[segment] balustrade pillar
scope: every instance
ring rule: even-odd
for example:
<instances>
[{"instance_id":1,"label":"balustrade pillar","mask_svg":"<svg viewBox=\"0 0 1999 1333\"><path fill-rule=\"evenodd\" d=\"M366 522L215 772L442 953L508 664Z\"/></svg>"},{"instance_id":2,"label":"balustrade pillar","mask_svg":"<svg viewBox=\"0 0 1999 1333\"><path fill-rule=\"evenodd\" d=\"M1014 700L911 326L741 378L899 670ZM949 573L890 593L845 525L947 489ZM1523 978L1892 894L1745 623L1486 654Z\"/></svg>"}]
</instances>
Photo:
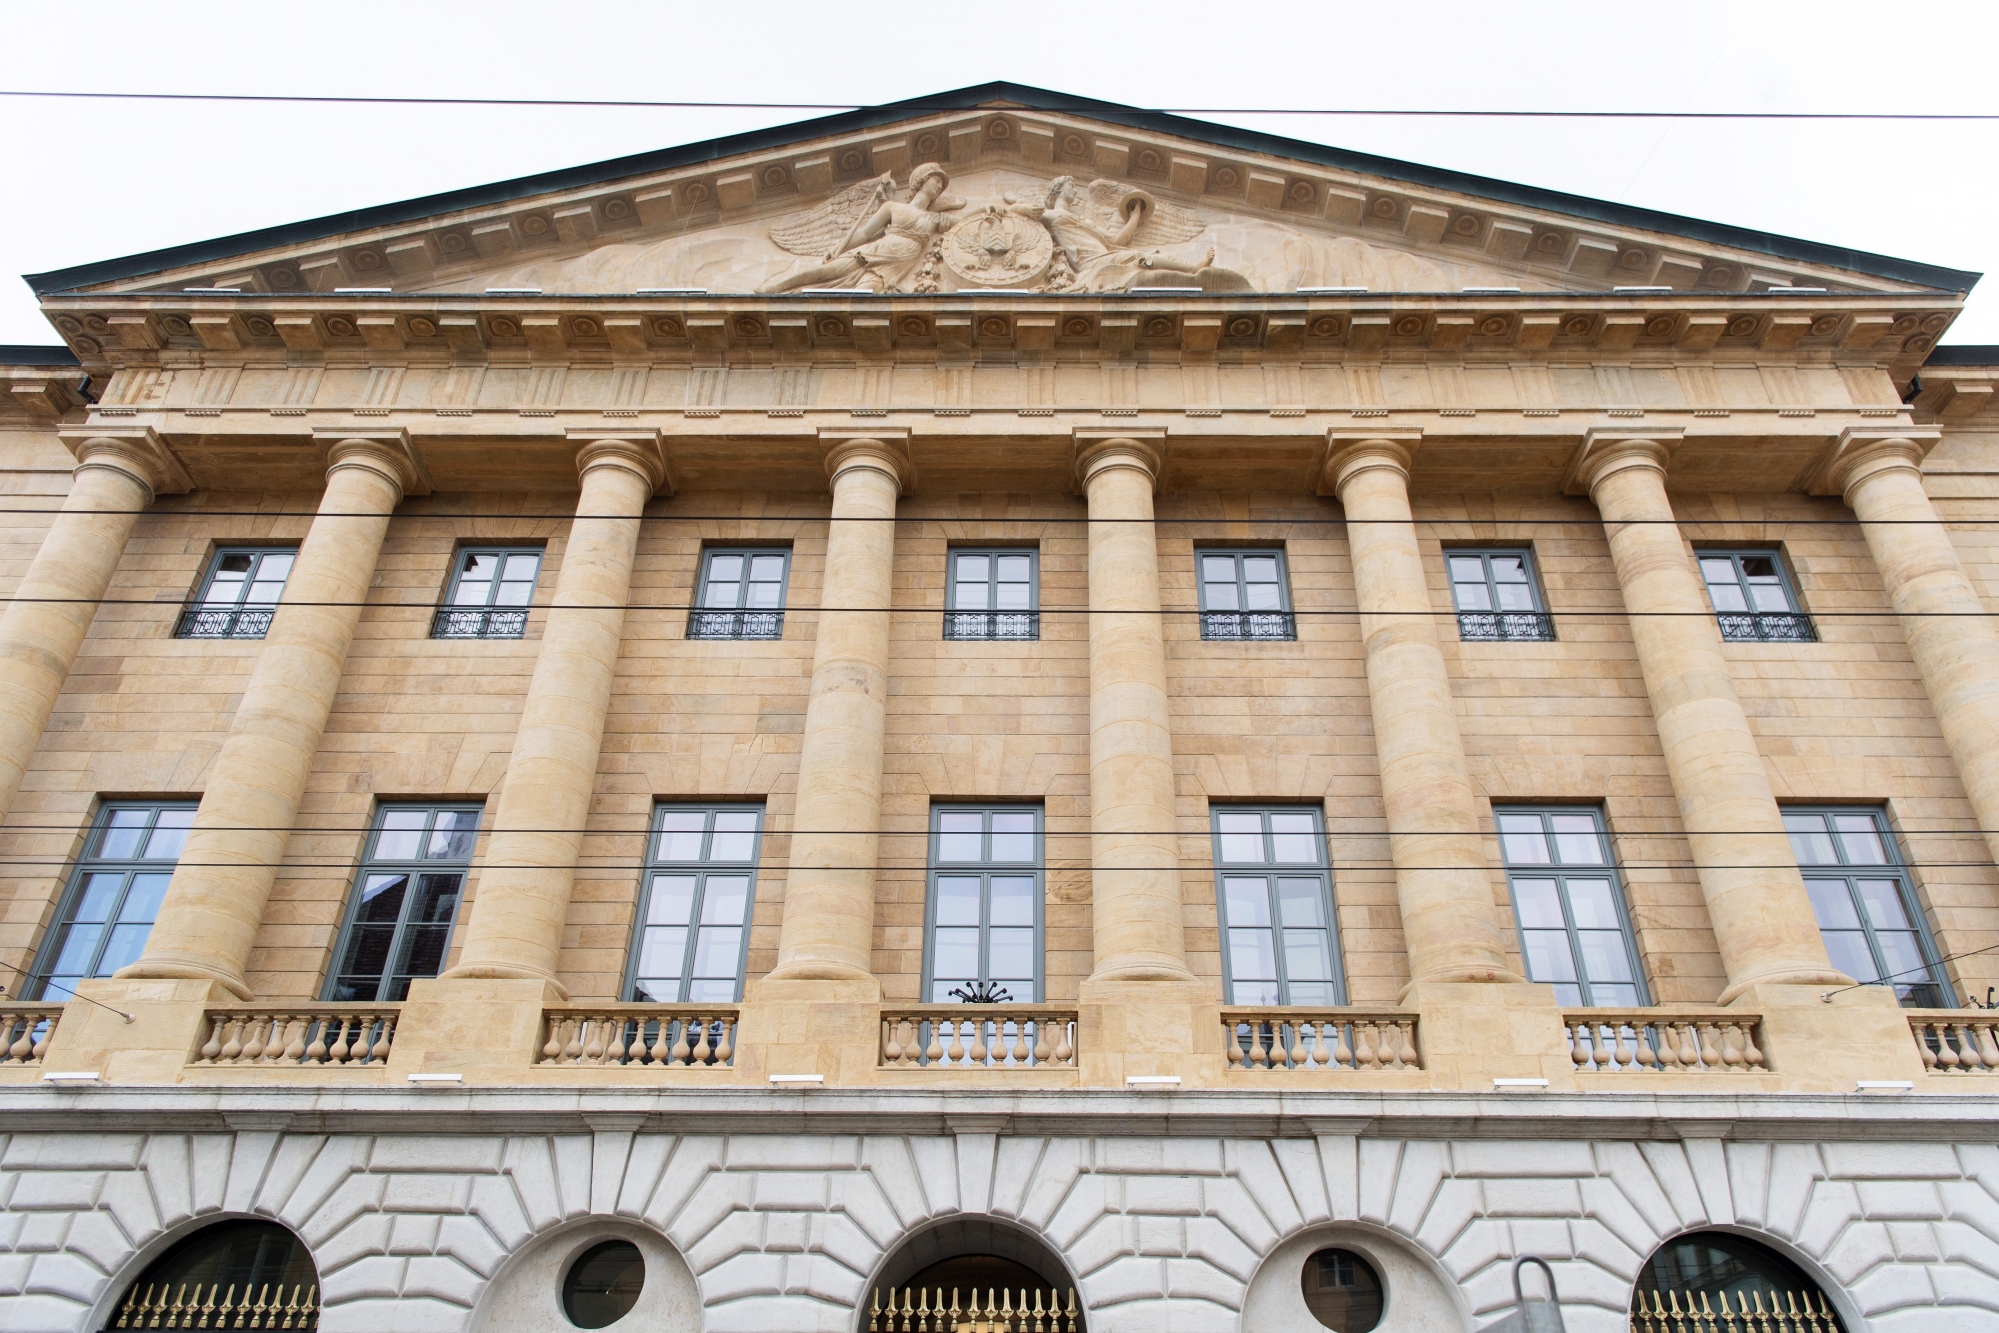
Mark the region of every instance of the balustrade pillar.
<instances>
[{"instance_id":1,"label":"balustrade pillar","mask_svg":"<svg viewBox=\"0 0 1999 1333\"><path fill-rule=\"evenodd\" d=\"M1163 456L1163 438L1078 432L1077 469L1089 513L1090 773L1092 849L1093 982L1191 980L1184 943L1170 715L1168 705L1153 495Z\"/></svg>"},{"instance_id":2,"label":"balustrade pillar","mask_svg":"<svg viewBox=\"0 0 1999 1333\"><path fill-rule=\"evenodd\" d=\"M195 819L142 957L116 975L122 978L183 978L217 982L243 999L252 998L243 977L271 887L311 771L394 507L422 478L400 434L333 441L323 498L294 565L225 742L212 765Z\"/></svg>"},{"instance_id":3,"label":"balustrade pillar","mask_svg":"<svg viewBox=\"0 0 1999 1333\"><path fill-rule=\"evenodd\" d=\"M1955 548L1921 481L1920 462L1936 438L1849 430L1843 438L1828 479L1855 512L1890 601L1902 619L1904 635L1990 853L1999 860L1999 639L1989 610L1966 575Z\"/></svg>"},{"instance_id":4,"label":"balustrade pillar","mask_svg":"<svg viewBox=\"0 0 1999 1333\"><path fill-rule=\"evenodd\" d=\"M598 768L602 739L620 649L643 507L666 480L664 458L656 434L648 438L586 438L578 453L581 492L501 792L459 960L446 977L533 980L555 987L559 952Z\"/></svg>"},{"instance_id":5,"label":"balustrade pillar","mask_svg":"<svg viewBox=\"0 0 1999 1333\"><path fill-rule=\"evenodd\" d=\"M159 493L189 489L184 473L150 430L118 435L89 434L73 445L77 460L71 487L28 569L0 617L0 818L10 809L66 677L114 573L138 517Z\"/></svg>"},{"instance_id":6,"label":"balustrade pillar","mask_svg":"<svg viewBox=\"0 0 1999 1333\"><path fill-rule=\"evenodd\" d=\"M1850 981L1831 966L1754 736L1733 685L1718 628L1666 495L1665 470L1674 441L1593 430L1583 446L1574 476L1600 509L1667 767L1728 981L1723 1003L1766 983L1843 984Z\"/></svg>"},{"instance_id":7,"label":"balustrade pillar","mask_svg":"<svg viewBox=\"0 0 1999 1333\"><path fill-rule=\"evenodd\" d=\"M1344 439L1333 436L1323 474L1345 509L1381 782L1412 988L1433 982L1519 982L1507 959L1508 932L1494 900L1493 879L1482 836L1475 791L1464 752L1410 506L1408 484L1415 437Z\"/></svg>"},{"instance_id":8,"label":"balustrade pillar","mask_svg":"<svg viewBox=\"0 0 1999 1333\"><path fill-rule=\"evenodd\" d=\"M822 432L833 495L812 677L806 715L777 962L769 981L848 981L879 992L871 967L875 874L878 851L896 504L910 474L904 439Z\"/></svg>"}]
</instances>

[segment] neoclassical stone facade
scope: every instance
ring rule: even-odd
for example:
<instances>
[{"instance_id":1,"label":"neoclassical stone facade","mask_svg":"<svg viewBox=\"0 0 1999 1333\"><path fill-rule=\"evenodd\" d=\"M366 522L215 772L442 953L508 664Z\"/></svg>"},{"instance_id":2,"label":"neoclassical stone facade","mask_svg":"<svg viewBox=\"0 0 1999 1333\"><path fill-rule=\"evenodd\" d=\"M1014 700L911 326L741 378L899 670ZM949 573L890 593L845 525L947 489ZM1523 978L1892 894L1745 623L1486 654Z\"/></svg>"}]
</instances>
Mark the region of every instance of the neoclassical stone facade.
<instances>
[{"instance_id":1,"label":"neoclassical stone facade","mask_svg":"<svg viewBox=\"0 0 1999 1333\"><path fill-rule=\"evenodd\" d=\"M973 1255L1031 1272L1094 1330L1313 1330L1300 1275L1327 1248L1361 1258L1386 1291L1379 1329L1487 1328L1512 1310L1515 1259L1546 1259L1570 1330L1630 1330L1663 1248L1712 1234L1754 1241L1819 1291L1846 1330L1999 1329L1999 1029L1981 1007L1999 976L1999 545L1999 353L1935 346L1976 277L1001 86L32 279L64 348L2 349L0 725L0 1325L67 1333L130 1325L142 1283L220 1221L266 1218L310 1253L318 1328L449 1331L565 1327L558 1293L590 1244L629 1241L647 1276L623 1327L844 1332L891 1325L873 1304Z\"/></svg>"}]
</instances>

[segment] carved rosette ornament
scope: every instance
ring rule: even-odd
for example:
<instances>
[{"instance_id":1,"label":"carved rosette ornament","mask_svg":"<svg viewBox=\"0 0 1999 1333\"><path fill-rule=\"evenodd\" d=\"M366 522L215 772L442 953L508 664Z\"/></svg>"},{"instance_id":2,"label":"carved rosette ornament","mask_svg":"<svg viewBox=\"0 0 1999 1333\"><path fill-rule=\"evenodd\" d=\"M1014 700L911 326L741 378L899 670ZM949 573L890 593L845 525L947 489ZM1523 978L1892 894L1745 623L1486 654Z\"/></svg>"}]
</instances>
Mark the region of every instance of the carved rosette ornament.
<instances>
[{"instance_id":1,"label":"carved rosette ornament","mask_svg":"<svg viewBox=\"0 0 1999 1333\"><path fill-rule=\"evenodd\" d=\"M968 287L1024 287L1042 276L1055 252L1054 239L1044 224L991 204L983 212L956 225L942 240L942 253L948 267Z\"/></svg>"}]
</instances>

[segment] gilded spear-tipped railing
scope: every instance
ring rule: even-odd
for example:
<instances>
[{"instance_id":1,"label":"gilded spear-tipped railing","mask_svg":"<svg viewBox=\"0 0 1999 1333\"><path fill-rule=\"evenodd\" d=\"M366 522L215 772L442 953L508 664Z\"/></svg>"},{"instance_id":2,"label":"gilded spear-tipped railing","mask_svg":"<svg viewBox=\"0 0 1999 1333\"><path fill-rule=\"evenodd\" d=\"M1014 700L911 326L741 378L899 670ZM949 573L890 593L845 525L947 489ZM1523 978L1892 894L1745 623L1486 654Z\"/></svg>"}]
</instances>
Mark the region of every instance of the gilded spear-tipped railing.
<instances>
[{"instance_id":1,"label":"gilded spear-tipped railing","mask_svg":"<svg viewBox=\"0 0 1999 1333\"><path fill-rule=\"evenodd\" d=\"M282 1284L263 1284L253 1289L246 1284L239 1295L236 1284L146 1285L143 1290L136 1283L107 1327L111 1329L198 1329L317 1330L319 1309L317 1284L297 1284L288 1289Z\"/></svg>"},{"instance_id":2,"label":"gilded spear-tipped railing","mask_svg":"<svg viewBox=\"0 0 1999 1333\"><path fill-rule=\"evenodd\" d=\"M944 1288L875 1288L868 1333L1081 1333L1084 1326L1073 1289L1068 1290L1065 1305L1062 1294L1053 1289L986 1289L983 1298L976 1288L963 1298L958 1288L951 1288L947 1304Z\"/></svg>"},{"instance_id":3,"label":"gilded spear-tipped railing","mask_svg":"<svg viewBox=\"0 0 1999 1333\"><path fill-rule=\"evenodd\" d=\"M1842 1333L1843 1327L1822 1292L1784 1292L1760 1290L1737 1294L1732 1304L1728 1293L1720 1293L1718 1309L1707 1293L1638 1293L1631 1314L1630 1333Z\"/></svg>"}]
</instances>

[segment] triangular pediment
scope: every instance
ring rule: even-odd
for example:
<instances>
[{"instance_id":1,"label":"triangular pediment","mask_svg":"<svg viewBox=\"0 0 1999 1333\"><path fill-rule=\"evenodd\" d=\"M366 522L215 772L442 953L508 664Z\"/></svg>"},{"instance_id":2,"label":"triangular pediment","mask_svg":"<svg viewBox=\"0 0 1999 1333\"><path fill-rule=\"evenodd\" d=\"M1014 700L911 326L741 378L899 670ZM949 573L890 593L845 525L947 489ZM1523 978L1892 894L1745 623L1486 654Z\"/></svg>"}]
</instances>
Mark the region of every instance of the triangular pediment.
<instances>
[{"instance_id":1,"label":"triangular pediment","mask_svg":"<svg viewBox=\"0 0 1999 1333\"><path fill-rule=\"evenodd\" d=\"M1266 292L1345 286L1379 292L1452 292L1481 287L1592 292L1627 286L1720 292L1808 286L1851 292L1962 291L1977 276L1865 255L1003 85L938 98L446 196L31 278L38 292L160 292L212 286L282 294L384 286L398 291L473 292L519 286L554 293L629 293L648 288L764 293L814 287L945 293L969 289L1113 291L1155 286Z\"/></svg>"}]
</instances>

